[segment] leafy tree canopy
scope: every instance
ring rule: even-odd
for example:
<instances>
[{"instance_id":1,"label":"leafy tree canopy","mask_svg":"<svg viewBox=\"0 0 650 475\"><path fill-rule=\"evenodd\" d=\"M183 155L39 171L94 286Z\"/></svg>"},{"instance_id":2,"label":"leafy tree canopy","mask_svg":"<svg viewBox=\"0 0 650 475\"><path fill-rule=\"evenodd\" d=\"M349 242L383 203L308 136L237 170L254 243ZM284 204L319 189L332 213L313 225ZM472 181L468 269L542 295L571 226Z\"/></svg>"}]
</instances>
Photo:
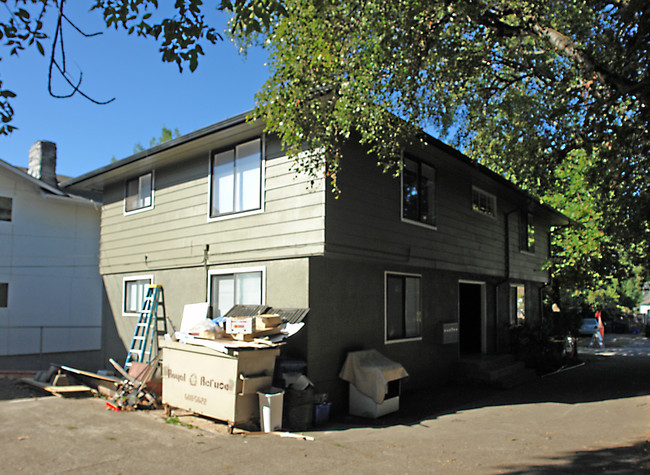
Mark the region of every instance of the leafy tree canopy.
<instances>
[{"instance_id":1,"label":"leafy tree canopy","mask_svg":"<svg viewBox=\"0 0 650 475\"><path fill-rule=\"evenodd\" d=\"M640 0L445 0L340 1L286 0L286 15L279 16L262 38L270 48L272 75L258 96L257 114L267 120L269 130L279 133L302 170L317 173L324 165L335 178L341 146L352 133L358 135L381 165L396 171L401 149L418 139L419 128L433 128L474 158L568 214L577 224L555 235L558 254L552 271L568 289L585 294L627 275L633 263L643 263L647 270L650 241L650 150L648 136L650 81L648 68L650 37L650 4ZM306 156L297 154L306 145L319 153ZM255 41L251 35L239 35L240 42Z\"/></svg>"},{"instance_id":2,"label":"leafy tree canopy","mask_svg":"<svg viewBox=\"0 0 650 475\"><path fill-rule=\"evenodd\" d=\"M163 60L195 69L205 44L215 43L222 37L204 21L203 9L216 7L232 12L232 34L242 47L258 42L271 53L271 77L259 93L256 115L266 119L268 130L279 134L299 170L320 175L324 168L335 181L342 146L353 133L368 147L371 156L384 168L398 173L400 150L420 138L419 129L434 130L473 157L570 215L580 225L564 231L555 242L562 259L555 262L555 275L593 286L616 277L637 261L648 267L650 199L650 154L648 136L650 81L648 69L650 37L650 4L644 0L222 0L205 6L201 0L176 0L171 18L157 17L158 0L94 0L88 3L104 16L107 26L159 40ZM44 32L40 8L56 7L61 13L52 41L51 70L66 71L59 36L68 21L63 12L64 0L16 0L0 24L2 39L12 55L33 44L44 54ZM11 129L11 91L0 89L0 111L4 134ZM70 80L73 93L81 92L80 83ZM298 154L306 146L315 153Z\"/></svg>"}]
</instances>

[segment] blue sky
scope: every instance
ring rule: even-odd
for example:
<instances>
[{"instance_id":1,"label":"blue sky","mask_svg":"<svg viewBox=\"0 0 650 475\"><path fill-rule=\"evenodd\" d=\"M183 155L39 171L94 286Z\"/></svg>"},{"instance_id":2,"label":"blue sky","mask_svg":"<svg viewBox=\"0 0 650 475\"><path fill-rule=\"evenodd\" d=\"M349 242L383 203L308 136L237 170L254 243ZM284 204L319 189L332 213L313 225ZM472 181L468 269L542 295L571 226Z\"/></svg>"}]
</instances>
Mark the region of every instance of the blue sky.
<instances>
[{"instance_id":1,"label":"blue sky","mask_svg":"<svg viewBox=\"0 0 650 475\"><path fill-rule=\"evenodd\" d=\"M16 166L27 166L29 148L36 140L48 140L57 143L57 173L75 177L108 164L113 157L120 159L131 155L136 142L148 147L151 138L159 137L163 126L185 134L248 110L254 106L254 96L268 76L266 53L259 49L250 50L246 57L238 54L237 48L228 39L206 48L197 70L192 74L186 66L181 74L175 64L163 63L155 41L129 36L123 31L107 30L97 12L87 13L87 2L70 2L65 12L87 32L104 31L100 37L84 38L68 27L65 36L68 69L75 75L83 71L82 90L98 101L117 98L109 105L96 105L79 96L66 99L56 99L50 96L47 89L49 42L46 51L46 58L39 55L35 48L10 58L7 51L1 51L0 76L4 86L18 94L12 103L15 111L14 124L18 129L8 136L0 136L0 158ZM221 32L225 27L227 18L214 10L214 22ZM48 35L53 36L54 22L46 25ZM59 85L55 91L64 95L69 89Z\"/></svg>"}]
</instances>

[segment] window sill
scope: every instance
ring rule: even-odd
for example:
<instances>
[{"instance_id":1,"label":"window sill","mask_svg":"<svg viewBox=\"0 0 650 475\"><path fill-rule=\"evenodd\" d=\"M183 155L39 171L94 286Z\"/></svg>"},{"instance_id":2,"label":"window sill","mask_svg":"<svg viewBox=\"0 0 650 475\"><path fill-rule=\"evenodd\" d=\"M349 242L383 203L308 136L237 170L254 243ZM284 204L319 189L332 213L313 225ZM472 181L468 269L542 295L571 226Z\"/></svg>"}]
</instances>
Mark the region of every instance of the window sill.
<instances>
[{"instance_id":1,"label":"window sill","mask_svg":"<svg viewBox=\"0 0 650 475\"><path fill-rule=\"evenodd\" d=\"M248 216L264 213L264 208L254 210L232 213L216 216L212 216L208 215L207 222L213 222L222 221Z\"/></svg>"},{"instance_id":2,"label":"window sill","mask_svg":"<svg viewBox=\"0 0 650 475\"><path fill-rule=\"evenodd\" d=\"M385 340L384 343L386 345L401 343L405 343L422 341L422 336L417 336L419 337L414 337L398 339L390 340Z\"/></svg>"},{"instance_id":3,"label":"window sill","mask_svg":"<svg viewBox=\"0 0 650 475\"><path fill-rule=\"evenodd\" d=\"M136 214L154 209L154 208L153 204L152 206L141 208L129 211L124 210L124 211L123 215L126 216Z\"/></svg>"},{"instance_id":4,"label":"window sill","mask_svg":"<svg viewBox=\"0 0 650 475\"><path fill-rule=\"evenodd\" d=\"M432 225L424 223L417 221L415 221L401 217L401 222L413 225L427 229L437 231L438 229L437 225Z\"/></svg>"}]
</instances>

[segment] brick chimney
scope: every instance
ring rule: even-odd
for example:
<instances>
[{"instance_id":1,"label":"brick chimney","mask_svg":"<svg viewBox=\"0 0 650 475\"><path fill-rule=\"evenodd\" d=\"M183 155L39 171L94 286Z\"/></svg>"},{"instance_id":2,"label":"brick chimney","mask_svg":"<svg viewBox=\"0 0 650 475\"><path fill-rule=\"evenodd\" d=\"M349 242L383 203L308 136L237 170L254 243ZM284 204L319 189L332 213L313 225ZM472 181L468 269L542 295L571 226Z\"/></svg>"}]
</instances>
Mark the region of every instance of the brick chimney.
<instances>
[{"instance_id":1,"label":"brick chimney","mask_svg":"<svg viewBox=\"0 0 650 475\"><path fill-rule=\"evenodd\" d=\"M58 181L56 177L56 144L48 141L36 141L29 151L29 160L28 173L32 176L54 187L58 187Z\"/></svg>"}]
</instances>

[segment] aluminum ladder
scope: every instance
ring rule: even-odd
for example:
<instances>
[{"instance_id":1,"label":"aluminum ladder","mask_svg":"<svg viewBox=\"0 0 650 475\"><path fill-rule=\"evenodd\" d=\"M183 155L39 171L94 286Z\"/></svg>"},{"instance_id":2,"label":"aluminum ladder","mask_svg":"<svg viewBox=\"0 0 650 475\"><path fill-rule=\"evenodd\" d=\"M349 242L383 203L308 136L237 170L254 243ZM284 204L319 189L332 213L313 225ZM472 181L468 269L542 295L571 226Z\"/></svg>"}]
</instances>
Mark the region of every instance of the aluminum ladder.
<instances>
[{"instance_id":1,"label":"aluminum ladder","mask_svg":"<svg viewBox=\"0 0 650 475\"><path fill-rule=\"evenodd\" d=\"M158 348L157 335L166 333L166 316L165 311L163 289L161 285L150 285L143 301L142 307L127 356L124 368L128 370L132 362L145 362L150 365L154 349L157 354ZM162 316L158 316L158 310L162 307ZM162 328L159 326L162 322Z\"/></svg>"}]
</instances>

